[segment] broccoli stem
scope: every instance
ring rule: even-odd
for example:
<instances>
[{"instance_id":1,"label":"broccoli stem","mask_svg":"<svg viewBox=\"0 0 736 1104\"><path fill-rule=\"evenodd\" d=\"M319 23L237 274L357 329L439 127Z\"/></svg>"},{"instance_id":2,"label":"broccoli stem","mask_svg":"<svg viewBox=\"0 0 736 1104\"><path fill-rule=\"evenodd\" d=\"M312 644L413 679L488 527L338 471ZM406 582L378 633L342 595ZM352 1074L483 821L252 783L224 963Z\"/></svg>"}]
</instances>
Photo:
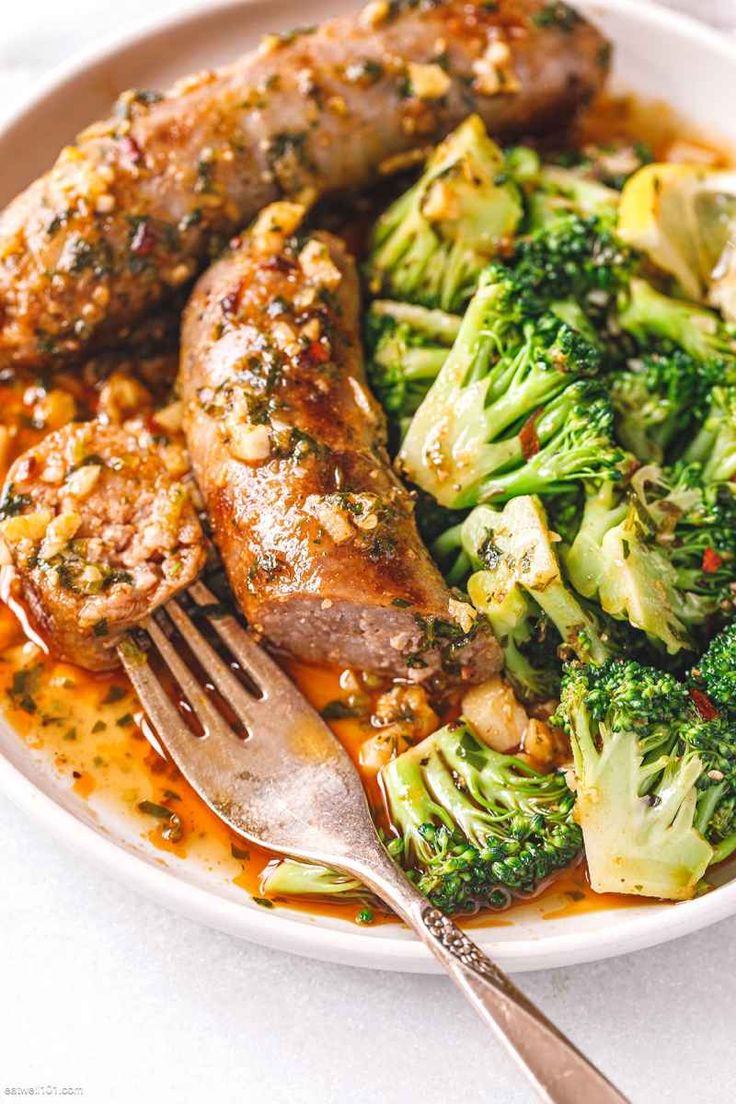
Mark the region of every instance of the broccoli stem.
<instances>
[{"instance_id":1,"label":"broccoli stem","mask_svg":"<svg viewBox=\"0 0 736 1104\"><path fill-rule=\"evenodd\" d=\"M436 309L431 309L417 305L394 300L377 299L372 302L370 307L371 313L378 317L389 318L399 324L406 324L411 329L429 339L440 341L450 347L457 337L461 323L461 316Z\"/></svg>"},{"instance_id":2,"label":"broccoli stem","mask_svg":"<svg viewBox=\"0 0 736 1104\"><path fill-rule=\"evenodd\" d=\"M261 880L260 891L265 898L284 897L336 898L348 901L362 901L373 900L373 895L360 881L353 876L320 864L310 863L288 858L284 858L268 865Z\"/></svg>"},{"instance_id":3,"label":"broccoli stem","mask_svg":"<svg viewBox=\"0 0 736 1104\"><path fill-rule=\"evenodd\" d=\"M702 427L683 455L683 462L688 463L697 463L701 465L701 477L704 483L726 483L736 480L736 386L729 387L715 387L712 392L712 398L710 410Z\"/></svg>"},{"instance_id":4,"label":"broccoli stem","mask_svg":"<svg viewBox=\"0 0 736 1104\"><path fill-rule=\"evenodd\" d=\"M622 328L643 343L653 337L670 341L700 361L708 361L719 357L733 358L734 343L717 313L688 301L675 299L658 291L642 277L633 277L627 289L619 297L619 309L618 320Z\"/></svg>"}]
</instances>

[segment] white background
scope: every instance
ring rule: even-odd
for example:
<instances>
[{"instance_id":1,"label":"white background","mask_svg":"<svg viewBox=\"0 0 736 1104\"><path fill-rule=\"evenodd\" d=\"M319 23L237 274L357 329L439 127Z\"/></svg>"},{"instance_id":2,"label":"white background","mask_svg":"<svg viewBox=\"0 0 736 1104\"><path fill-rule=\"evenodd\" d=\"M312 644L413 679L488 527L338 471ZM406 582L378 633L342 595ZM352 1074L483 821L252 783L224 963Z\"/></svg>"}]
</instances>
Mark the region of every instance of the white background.
<instances>
[{"instance_id":1,"label":"white background","mask_svg":"<svg viewBox=\"0 0 736 1104\"><path fill-rule=\"evenodd\" d=\"M307 961L248 945L185 921L132 894L45 837L17 811L0 798L0 1096L12 1086L81 1086L89 1104L318 1104L481 1104L521 1104L531 1098L502 1053L444 979L361 971ZM668 946L607 962L522 977L522 986L637 1104L666 1100L680 1104L723 1104L736 1100L736 1037L733 1014L736 977L736 923L735 919ZM0 36L0 116L13 108L48 68L97 40L183 6L175 0L3 0ZM736 0L690 0L690 9L736 27Z\"/></svg>"}]
</instances>

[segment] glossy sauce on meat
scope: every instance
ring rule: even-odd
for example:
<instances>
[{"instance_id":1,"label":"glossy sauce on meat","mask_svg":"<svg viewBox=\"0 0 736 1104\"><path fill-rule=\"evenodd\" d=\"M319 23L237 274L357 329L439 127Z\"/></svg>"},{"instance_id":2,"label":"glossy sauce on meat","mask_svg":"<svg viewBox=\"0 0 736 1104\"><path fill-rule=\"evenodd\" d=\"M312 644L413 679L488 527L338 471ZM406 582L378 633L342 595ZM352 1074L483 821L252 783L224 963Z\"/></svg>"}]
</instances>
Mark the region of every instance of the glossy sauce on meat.
<instances>
[{"instance_id":1,"label":"glossy sauce on meat","mask_svg":"<svg viewBox=\"0 0 736 1104\"><path fill-rule=\"evenodd\" d=\"M233 591L253 628L297 659L377 670L422 680L439 672L453 680L478 681L499 668L500 649L469 605L451 594L418 536L412 499L391 468L385 445L385 418L365 383L361 353L360 302L356 267L339 239L326 233L300 234L298 206L282 202L264 209L251 233L201 279L187 307L182 332L181 396L185 406L185 429L194 472Z\"/></svg>"},{"instance_id":2,"label":"glossy sauce on meat","mask_svg":"<svg viewBox=\"0 0 736 1104\"><path fill-rule=\"evenodd\" d=\"M571 11L558 20L543 15L550 6L542 0L446 0L429 4L372 2L361 13L329 22L315 30L267 38L260 50L229 67L185 79L167 93L132 91L121 96L112 117L89 128L64 150L50 172L30 186L0 215L0 365L49 362L107 340L187 284L232 235L273 199L365 186L375 179L381 164L439 139L471 112L479 113L494 136L502 138L559 128L600 88L608 67L608 46L598 31Z\"/></svg>"}]
</instances>

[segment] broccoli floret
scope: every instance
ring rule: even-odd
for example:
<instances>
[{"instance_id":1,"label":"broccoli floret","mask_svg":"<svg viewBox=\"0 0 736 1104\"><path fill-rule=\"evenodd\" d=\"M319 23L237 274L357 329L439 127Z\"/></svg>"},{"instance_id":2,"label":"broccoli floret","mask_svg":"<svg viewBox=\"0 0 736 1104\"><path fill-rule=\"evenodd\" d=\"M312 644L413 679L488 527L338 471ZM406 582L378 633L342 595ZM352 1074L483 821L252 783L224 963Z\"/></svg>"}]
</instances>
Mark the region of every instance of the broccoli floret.
<instances>
[{"instance_id":1,"label":"broccoli floret","mask_svg":"<svg viewBox=\"0 0 736 1104\"><path fill-rule=\"evenodd\" d=\"M686 463L699 463L702 467L702 480L709 483L724 483L736 480L736 385L714 387L711 393L711 404L706 418L699 432L683 454L683 458Z\"/></svg>"},{"instance_id":2,"label":"broccoli floret","mask_svg":"<svg viewBox=\"0 0 736 1104\"><path fill-rule=\"evenodd\" d=\"M570 736L574 760L577 819L583 833L591 886L598 892L618 892L678 900L692 897L715 853L705 834L724 794L713 808L709 785L699 789L703 779L709 783L706 767L694 743L709 740L698 723L687 690L670 675L631 661L613 661L601 667L571 667L563 678L560 707L552 722L562 725Z\"/></svg>"},{"instance_id":3,"label":"broccoli floret","mask_svg":"<svg viewBox=\"0 0 736 1104\"><path fill-rule=\"evenodd\" d=\"M503 263L493 262L488 279L507 280L510 284L509 300L520 315L531 316L541 313L555 302L572 299L595 312L601 311L627 284L635 262L630 251L615 234L609 218L570 215L556 220L550 225L517 241L511 254Z\"/></svg>"},{"instance_id":4,"label":"broccoli floret","mask_svg":"<svg viewBox=\"0 0 736 1104\"><path fill-rule=\"evenodd\" d=\"M564 582L543 507L538 497L524 496L512 499L500 512L481 505L471 513L462 526L462 545L473 566L479 568L467 582L468 594L475 607L487 617L503 649L507 675L524 700L538 700L554 696L559 686L560 656L601 663L611 655L611 649L599 622ZM540 646L546 642L546 663L541 663ZM529 652L535 645L537 654Z\"/></svg>"},{"instance_id":5,"label":"broccoli floret","mask_svg":"<svg viewBox=\"0 0 736 1104\"><path fill-rule=\"evenodd\" d=\"M736 488L733 484L704 482L702 465L694 463L689 465L679 464L670 469L646 467L637 472L632 479L632 484L656 526L658 543L664 548L676 570L680 589L712 597L724 614L733 610L734 588L736 584Z\"/></svg>"},{"instance_id":6,"label":"broccoli floret","mask_svg":"<svg viewBox=\"0 0 736 1104\"><path fill-rule=\"evenodd\" d=\"M405 420L416 411L439 372L459 331L461 319L456 315L415 305L377 299L371 305L366 318L367 369L370 385L391 419Z\"/></svg>"},{"instance_id":7,"label":"broccoli floret","mask_svg":"<svg viewBox=\"0 0 736 1104\"><path fill-rule=\"evenodd\" d=\"M585 218L599 216L613 221L618 210L619 193L593 178L589 174L579 169L562 167L554 165L545 165L537 176L534 189L529 200L529 223L532 230L549 226L556 221L572 214Z\"/></svg>"},{"instance_id":8,"label":"broccoli floret","mask_svg":"<svg viewBox=\"0 0 736 1104\"><path fill-rule=\"evenodd\" d=\"M691 674L691 678L695 689L707 696L707 702L700 708L706 713L721 713L736 725L736 620L728 626L713 639ZM708 703L712 704L712 710L708 710Z\"/></svg>"},{"instance_id":9,"label":"broccoli floret","mask_svg":"<svg viewBox=\"0 0 736 1104\"><path fill-rule=\"evenodd\" d=\"M419 181L389 207L376 224L366 271L371 292L446 310L459 310L475 290L480 272L497 251L499 245L513 235L524 213L519 189L506 171L502 152L488 137L479 116L471 116L433 152Z\"/></svg>"},{"instance_id":10,"label":"broccoli floret","mask_svg":"<svg viewBox=\"0 0 736 1104\"><path fill-rule=\"evenodd\" d=\"M717 363L710 368L716 378L733 377L736 367L736 343L733 333L716 312L688 301L672 298L656 290L650 283L639 277L634 277L620 294L618 320L621 327L647 348L653 339L659 339L683 350L699 361Z\"/></svg>"},{"instance_id":11,"label":"broccoli floret","mask_svg":"<svg viewBox=\"0 0 736 1104\"><path fill-rule=\"evenodd\" d=\"M560 773L541 774L516 757L498 753L477 740L468 723L462 720L444 727L388 764L381 774L390 820L398 835L389 845L389 851L405 867L410 877L437 907L448 913L469 913L481 906L504 908L514 895L531 893L553 874L576 861L581 852L581 833L573 818L573 796Z\"/></svg>"},{"instance_id":12,"label":"broccoli floret","mask_svg":"<svg viewBox=\"0 0 736 1104\"><path fill-rule=\"evenodd\" d=\"M718 377L718 362L698 360L678 347L669 352L653 352L629 361L627 368L615 372L610 376L609 391L616 415L615 424L617 439L642 462L662 463L669 452L681 452L683 443L706 417L711 390Z\"/></svg>"},{"instance_id":13,"label":"broccoli floret","mask_svg":"<svg viewBox=\"0 0 736 1104\"><path fill-rule=\"evenodd\" d=\"M317 899L334 899L340 902L375 903L375 897L360 881L352 876L323 865L285 858L271 864L267 867L261 880L260 891L263 897L270 899L276 897L305 897Z\"/></svg>"},{"instance_id":14,"label":"broccoli floret","mask_svg":"<svg viewBox=\"0 0 736 1104\"><path fill-rule=\"evenodd\" d=\"M684 752L695 754L704 766L699 779L695 826L713 848L712 864L726 860L736 849L736 718L721 716L703 718L703 702L694 697L695 712L701 714L696 719L683 725L679 732L680 747Z\"/></svg>"},{"instance_id":15,"label":"broccoli floret","mask_svg":"<svg viewBox=\"0 0 736 1104\"><path fill-rule=\"evenodd\" d=\"M471 301L450 354L407 430L398 459L406 476L444 506L457 509L528 493L554 494L587 477L617 479L623 454L612 442L613 409L599 386L587 378L600 368L599 352L586 335L560 319L560 311L569 318L577 316L575 304L564 303L532 320L521 320L516 311L512 285L504 281L481 287Z\"/></svg>"},{"instance_id":16,"label":"broccoli floret","mask_svg":"<svg viewBox=\"0 0 736 1104\"><path fill-rule=\"evenodd\" d=\"M585 598L597 600L605 612L614 618L627 621L654 641L658 641L673 655L684 649L693 649L697 642L697 632L718 608L718 595L711 592L701 593L702 587L690 589L691 580L687 573L681 574L668 543L673 540L671 533L657 526L655 518L635 492L621 495L610 485L604 484L587 497L579 530L571 546L563 552L564 563L572 585Z\"/></svg>"}]
</instances>

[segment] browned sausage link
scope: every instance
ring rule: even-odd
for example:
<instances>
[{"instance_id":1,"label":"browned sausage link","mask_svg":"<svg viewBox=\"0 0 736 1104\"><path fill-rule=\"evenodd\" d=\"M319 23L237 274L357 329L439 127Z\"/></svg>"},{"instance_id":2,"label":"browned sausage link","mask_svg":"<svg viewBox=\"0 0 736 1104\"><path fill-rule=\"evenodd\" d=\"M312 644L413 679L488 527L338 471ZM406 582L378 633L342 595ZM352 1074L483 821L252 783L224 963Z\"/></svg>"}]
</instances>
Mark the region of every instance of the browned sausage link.
<instances>
[{"instance_id":1,"label":"browned sausage link","mask_svg":"<svg viewBox=\"0 0 736 1104\"><path fill-rule=\"evenodd\" d=\"M206 559L205 540L185 484L171 477L158 455L123 428L94 421L83 424L71 424L49 435L15 461L8 475L0 510L0 532L11 555L23 595L44 638L61 657L93 670L109 669L118 663L114 648L123 633L196 578Z\"/></svg>"},{"instance_id":2,"label":"browned sausage link","mask_svg":"<svg viewBox=\"0 0 736 1104\"><path fill-rule=\"evenodd\" d=\"M452 597L421 542L414 522L412 498L391 471L384 443L384 416L365 386L360 341L358 280L354 263L339 240L324 232L297 238L288 233L298 215L296 205L280 201L265 210L242 247L212 267L199 282L185 314L182 337L182 398L185 406L184 425L195 474L233 590L251 624L277 646L302 659L423 678L442 668L453 677L477 679L499 668L499 652L485 625L476 623L472 608Z\"/></svg>"},{"instance_id":3,"label":"browned sausage link","mask_svg":"<svg viewBox=\"0 0 736 1104\"><path fill-rule=\"evenodd\" d=\"M533 0L373 0L362 13L327 23L318 30L268 39L260 50L230 67L185 80L165 95L133 91L120 98L113 117L87 130L62 153L55 167L13 202L0 220L0 362L37 362L52 355L76 355L84 346L111 336L189 280L213 251L273 198L368 184L382 162L442 136L471 112L479 112L495 135L504 137L559 126L600 86L607 68L608 46L598 32L563 4Z\"/></svg>"}]
</instances>

